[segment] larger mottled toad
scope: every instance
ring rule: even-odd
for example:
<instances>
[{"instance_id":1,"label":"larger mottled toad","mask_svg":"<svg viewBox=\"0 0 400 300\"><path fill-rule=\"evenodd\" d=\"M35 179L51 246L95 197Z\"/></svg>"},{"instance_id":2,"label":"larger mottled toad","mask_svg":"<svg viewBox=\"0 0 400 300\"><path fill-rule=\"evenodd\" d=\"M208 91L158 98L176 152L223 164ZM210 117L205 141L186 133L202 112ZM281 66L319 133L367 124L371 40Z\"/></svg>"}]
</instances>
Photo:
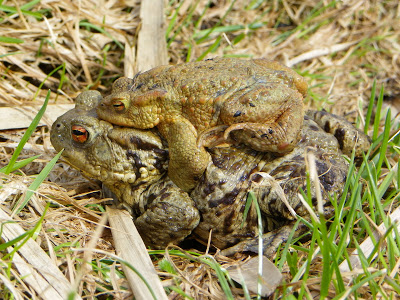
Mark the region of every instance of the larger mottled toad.
<instances>
[{"instance_id":1,"label":"larger mottled toad","mask_svg":"<svg viewBox=\"0 0 400 300\"><path fill-rule=\"evenodd\" d=\"M295 218L290 212L282 200L282 193L286 196L288 202L298 215L307 217L308 213L297 197L300 189L306 189L306 165L305 158L308 153L314 154L324 201L329 203L328 194L342 194L349 163L342 157L341 145L349 144L345 154L355 146L358 152L365 151L369 144L368 138L350 124L344 121L337 122L338 118L325 112L308 114L318 120L324 128L329 128L333 133L340 132L339 140L323 130L310 117L305 117L300 140L292 152L283 156L276 157L271 153L258 152L243 145L228 147L217 147L210 149L212 161L190 195L177 188L165 175L168 159L166 146L155 131L113 127L107 122L98 120L94 108L101 96L96 91L83 92L78 98L76 108L58 119L53 125L51 133L51 140L57 151L65 147L64 156L70 164L82 170L86 175L103 181L131 211L142 237L147 244L154 247L165 247L169 242L178 243L191 233L199 240L206 242L212 229L212 244L220 248L226 248L239 243L239 250L255 250L246 243L257 235L257 215L252 207L243 225L243 211L249 190L254 191L263 214L264 228L265 254L271 254L278 244L286 240L295 222ZM315 198L315 191L311 190L311 195Z\"/></svg>"},{"instance_id":2,"label":"larger mottled toad","mask_svg":"<svg viewBox=\"0 0 400 300\"><path fill-rule=\"evenodd\" d=\"M168 160L168 151L157 133L129 128L116 128L109 123L98 119L95 109L102 97L98 91L87 91L79 95L76 100L76 107L60 117L54 122L51 132L51 141L57 152L64 148L63 155L64 159L74 167L80 170L87 177L101 180L121 201L125 202L132 214L136 225L146 244L159 247L166 246L169 242L178 243L184 239L199 224L199 213L193 201L187 193L178 188L169 180L165 179Z\"/></svg>"},{"instance_id":3,"label":"larger mottled toad","mask_svg":"<svg viewBox=\"0 0 400 300\"><path fill-rule=\"evenodd\" d=\"M144 129L156 127L168 141L170 154L169 177L182 189L188 191L194 187L198 178L202 175L209 161L209 156L203 146L213 145L223 138L214 138L222 131L226 140L231 133L236 141L243 143L258 151L285 153L291 151L297 142L303 118L303 97L308 89L304 79L294 71L276 62L264 59L244 60L229 58L217 58L204 61L182 64L174 66L161 66L137 75L133 79L121 78L114 83L112 93L104 99L97 111L100 118L118 125Z\"/></svg>"}]
</instances>

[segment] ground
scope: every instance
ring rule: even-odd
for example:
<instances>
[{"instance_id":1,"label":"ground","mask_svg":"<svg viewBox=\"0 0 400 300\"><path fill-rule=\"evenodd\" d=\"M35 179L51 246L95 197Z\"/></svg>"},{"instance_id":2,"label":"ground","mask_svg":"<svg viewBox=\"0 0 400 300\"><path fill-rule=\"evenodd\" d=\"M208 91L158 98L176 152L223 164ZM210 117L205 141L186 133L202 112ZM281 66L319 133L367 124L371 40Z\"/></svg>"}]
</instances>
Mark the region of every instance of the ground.
<instances>
[{"instance_id":1,"label":"ground","mask_svg":"<svg viewBox=\"0 0 400 300\"><path fill-rule=\"evenodd\" d=\"M307 79L310 89L305 102L307 107L322 108L355 121L362 128L374 81L378 89L384 85L383 108L391 107L393 119L400 110L400 7L398 1L351 0L347 1L239 1L169 1L166 5L166 37L170 64L218 56L251 57L264 57L277 60L293 68ZM0 107L17 107L28 108L32 105L43 103L48 89L51 90L50 103L72 103L75 96L88 87L106 93L110 91L112 82L123 74L125 59L124 44L135 45L139 21L139 1L30 1L2 1L0 8ZM98 217L85 206L88 202L96 209L99 193L90 191L98 189L98 183L88 181L65 165L57 164L50 174L46 183L42 184L26 209L19 215L26 230L37 222L47 198L55 201L46 217L38 241L47 252L62 244L85 245L90 239ZM36 131L23 150L19 159L31 157L40 153L41 157L23 169L24 173L2 176L1 203L6 208L12 208L17 198L25 192L32 181L31 175L38 174L55 153L50 145L48 127L42 127ZM207 291L216 284L217 278L201 268L199 263L173 256L174 261L188 280ZM25 130L2 130L0 134L0 167L7 165ZM98 271L91 274L80 288L88 295L100 293L102 287L111 291L114 287ZM60 252L58 263L73 271L78 255L70 257L68 252ZM99 248L113 252L112 240L106 231L97 243ZM183 289L189 295L207 298L207 293L200 290L192 283ZM366 298L381 288L371 285L371 290L365 286L358 291L361 296ZM283 264L283 272L287 281L293 280L293 266ZM308 277L323 271L317 258L311 266ZM22 295L24 288L16 278L8 275ZM106 260L99 256L94 260L99 266L108 267ZM232 289L236 299L243 296L241 289ZM310 293L319 292L319 287L309 284ZM217 284L216 293L223 293ZM128 295L120 291L119 297ZM1 298L8 298L5 291Z\"/></svg>"}]
</instances>

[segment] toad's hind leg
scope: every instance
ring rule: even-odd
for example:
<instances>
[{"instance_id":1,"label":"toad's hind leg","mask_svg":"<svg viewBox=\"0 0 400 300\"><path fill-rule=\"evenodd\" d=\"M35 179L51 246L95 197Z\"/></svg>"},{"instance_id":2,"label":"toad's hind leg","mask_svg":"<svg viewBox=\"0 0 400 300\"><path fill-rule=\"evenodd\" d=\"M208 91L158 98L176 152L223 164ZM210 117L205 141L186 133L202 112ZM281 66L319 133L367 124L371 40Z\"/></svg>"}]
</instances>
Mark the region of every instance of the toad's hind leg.
<instances>
[{"instance_id":1,"label":"toad's hind leg","mask_svg":"<svg viewBox=\"0 0 400 300\"><path fill-rule=\"evenodd\" d=\"M202 175L206 168L210 160L210 156L203 146L197 147L197 132L193 125L185 118L177 117L170 120L168 120L158 127L162 135L167 139L169 146L169 158L168 175L173 182L184 191L189 191L194 188L198 180Z\"/></svg>"},{"instance_id":2,"label":"toad's hind leg","mask_svg":"<svg viewBox=\"0 0 400 300\"><path fill-rule=\"evenodd\" d=\"M283 84L275 83L271 84L257 84L236 92L227 100L221 112L221 119L224 124L230 125L225 132L224 136L228 139L229 134L236 140L247 145L256 150L266 152L286 153L292 150L297 143L303 120L303 97L298 91L290 88Z\"/></svg>"}]
</instances>

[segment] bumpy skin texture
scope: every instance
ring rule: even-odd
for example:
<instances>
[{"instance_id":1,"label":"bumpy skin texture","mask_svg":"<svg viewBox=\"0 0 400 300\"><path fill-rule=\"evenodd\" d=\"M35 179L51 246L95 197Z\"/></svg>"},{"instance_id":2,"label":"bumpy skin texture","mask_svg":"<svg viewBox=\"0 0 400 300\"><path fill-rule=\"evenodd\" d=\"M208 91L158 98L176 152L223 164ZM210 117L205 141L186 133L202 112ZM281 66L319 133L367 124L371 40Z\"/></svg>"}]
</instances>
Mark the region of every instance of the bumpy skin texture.
<instances>
[{"instance_id":1,"label":"bumpy skin texture","mask_svg":"<svg viewBox=\"0 0 400 300\"><path fill-rule=\"evenodd\" d=\"M57 151L64 149L63 158L74 167L80 170L85 176L101 180L129 209L139 232L147 245L155 247L164 247L170 243L180 243L198 225L200 216L195 204L188 194L177 187L165 177L168 161L168 151L156 132L139 130L132 128L119 128L97 118L95 107L102 98L99 92L93 91L87 91L79 95L76 100L76 107L57 119L52 126L51 135L51 142Z\"/></svg>"},{"instance_id":2,"label":"bumpy skin texture","mask_svg":"<svg viewBox=\"0 0 400 300\"><path fill-rule=\"evenodd\" d=\"M168 140L170 155L169 176L178 186L187 191L193 188L209 162L209 155L203 146L210 146L223 140L216 133L223 133L226 141L230 136L238 142L243 143L258 151L284 153L291 151L297 143L303 117L303 97L307 91L307 85L304 79L294 71L276 62L264 59L244 60L229 58L214 59L171 66L161 66L138 75L133 79L121 78L115 82L111 95L105 98L98 109L99 117L114 124L144 129L157 127L162 135Z\"/></svg>"},{"instance_id":3,"label":"bumpy skin texture","mask_svg":"<svg viewBox=\"0 0 400 300\"><path fill-rule=\"evenodd\" d=\"M98 120L93 109L82 109L88 101L78 99L77 108L61 117L54 123L51 133L51 140L57 151L65 147L64 156L70 164L82 170L86 175L103 181L133 213L135 222L145 242L151 247L163 247L170 242L178 243L191 233L198 240L206 242L212 229L212 244L222 249L226 248L223 253L227 255L240 251L257 251L257 243L253 242L257 232L257 217L254 208L250 210L242 228L243 212L248 192L253 189L263 214L264 226L264 253L271 256L279 244L286 241L295 222L295 218L281 199L285 196L288 203L299 216L307 217L308 213L297 197L300 188L306 190L306 154L314 154L324 202L328 203L328 194L336 193L340 197L346 178L348 164L342 156L341 145L351 141L359 153L366 151L369 144L368 138L349 123L333 115L327 114L310 113L311 116L322 117L318 120L324 128L335 128L347 134L349 138L338 140L334 135L327 133L316 123L308 117L304 117L304 124L300 134L300 139L293 151L283 156L276 157L273 153L259 152L243 145L228 147L216 147L209 150L212 160L190 195L177 188L164 174L168 163L166 146L154 131L144 131L131 128L117 128L104 121ZM89 134L85 142L75 136L85 131L73 126L78 125L86 129ZM85 92L79 98L98 98L96 92ZM330 206L326 204L325 213L330 214ZM344 154L349 155L349 148L344 147ZM123 136L116 134L121 130L125 130ZM315 191L311 190L311 195L315 200ZM99 168L109 172L97 172ZM120 165L125 166L122 173ZM356 141L350 136L357 136ZM138 181L132 180L135 175Z\"/></svg>"}]
</instances>

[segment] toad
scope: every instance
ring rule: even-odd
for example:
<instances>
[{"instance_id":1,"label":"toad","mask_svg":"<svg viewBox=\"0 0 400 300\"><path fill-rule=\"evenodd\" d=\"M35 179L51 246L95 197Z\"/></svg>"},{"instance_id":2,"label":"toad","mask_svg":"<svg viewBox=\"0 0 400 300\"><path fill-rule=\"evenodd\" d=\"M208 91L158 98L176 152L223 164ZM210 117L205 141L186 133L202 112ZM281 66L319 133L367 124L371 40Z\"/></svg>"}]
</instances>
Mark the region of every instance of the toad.
<instances>
[{"instance_id":1,"label":"toad","mask_svg":"<svg viewBox=\"0 0 400 300\"><path fill-rule=\"evenodd\" d=\"M264 59L243 60L232 58L216 58L203 61L181 64L174 66L160 66L131 78L121 78L114 83L112 93L103 100L97 111L100 118L117 125L146 129L156 127L169 144L170 161L168 169L169 177L181 188L186 191L193 189L209 162L209 155L204 147L215 145L231 137L236 141L244 144L258 151L282 153L290 152L297 143L303 119L303 98L308 90L304 78L291 69L277 62Z\"/></svg>"},{"instance_id":2,"label":"toad","mask_svg":"<svg viewBox=\"0 0 400 300\"><path fill-rule=\"evenodd\" d=\"M198 225L200 217L198 210L189 195L177 187L169 180L164 179L167 170L168 156L168 149L157 133L151 130L145 131L132 128L118 128L107 122L98 119L95 109L102 97L98 91L87 91L80 94L76 99L76 107L61 116L54 122L51 131L51 143L58 152L64 149L62 156L70 165L79 170L86 177L99 180L114 193L116 197L125 203L134 218L134 222L146 245L157 247L164 247L170 242L176 244L182 241Z\"/></svg>"},{"instance_id":3,"label":"toad","mask_svg":"<svg viewBox=\"0 0 400 300\"><path fill-rule=\"evenodd\" d=\"M249 190L254 192L262 212L263 222L264 254L272 256L279 244L286 241L295 223L296 214L307 218L308 212L298 198L299 189L307 190L306 157L311 152L314 156L327 217L332 212L328 195L335 193L340 196L343 191L349 165L343 154L350 155L350 151L355 148L357 154L367 150L369 146L369 138L345 120L325 112L310 112L304 118L304 125L301 130L300 139L293 151L278 158L271 153L260 152L241 144L229 147L214 147L208 150L212 160L190 194L179 189L167 176L168 160L168 145L161 139L156 130L143 130L132 128L121 128L98 119L95 109L101 98L100 92L88 91L77 97L75 109L58 118L53 125L51 132L51 141L55 149L59 151L64 148L63 156L69 164L81 170L86 176L100 180L114 193L122 204L131 211L136 225L146 245L161 249L170 243L178 243L190 235L202 242L206 242L212 229L211 243L221 249L226 248L223 253L228 255L238 251L258 251L254 240L258 233L256 212L253 206L244 220L243 212ZM295 214L291 213L286 204L281 200L284 196ZM314 204L316 195L313 188L310 192ZM299 234L306 226L302 226L295 232ZM326 132L322 128L329 129L333 134ZM311 118L320 122L321 127L315 122Z\"/></svg>"}]
</instances>

